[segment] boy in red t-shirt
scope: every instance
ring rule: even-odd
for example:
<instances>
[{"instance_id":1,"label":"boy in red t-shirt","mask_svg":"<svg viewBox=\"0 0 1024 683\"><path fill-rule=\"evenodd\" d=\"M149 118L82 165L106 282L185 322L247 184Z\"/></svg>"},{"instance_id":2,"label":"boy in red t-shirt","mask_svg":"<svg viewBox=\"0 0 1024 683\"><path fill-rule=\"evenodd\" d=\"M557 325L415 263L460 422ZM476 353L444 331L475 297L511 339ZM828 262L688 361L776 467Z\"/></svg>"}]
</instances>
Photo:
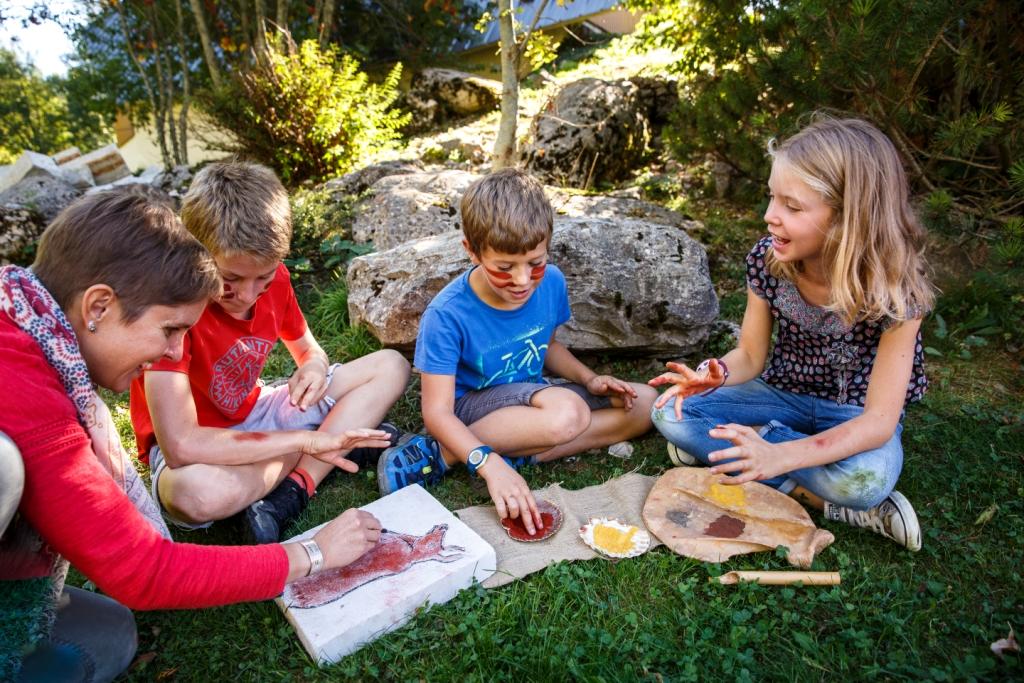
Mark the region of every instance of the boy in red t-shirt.
<instances>
[{"instance_id":1,"label":"boy in red t-shirt","mask_svg":"<svg viewBox=\"0 0 1024 683\"><path fill-rule=\"evenodd\" d=\"M158 361L131 385L131 416L142 461L149 460L152 476L152 493L167 518L178 525L196 529L244 510L252 542L277 542L286 524L303 510L319 484L335 466L351 472L373 461L383 447L396 442L399 430L381 420L406 387L410 364L399 354L385 349L344 364L332 364L306 325L282 260L291 245L291 215L286 191L271 169L254 164L233 162L209 165L199 172L183 200L181 218L187 228L212 252L225 286L221 297L208 305L198 323L186 333L181 361ZM282 339L298 368L285 385L267 388L258 380L265 361L278 339Z\"/></svg>"}]
</instances>

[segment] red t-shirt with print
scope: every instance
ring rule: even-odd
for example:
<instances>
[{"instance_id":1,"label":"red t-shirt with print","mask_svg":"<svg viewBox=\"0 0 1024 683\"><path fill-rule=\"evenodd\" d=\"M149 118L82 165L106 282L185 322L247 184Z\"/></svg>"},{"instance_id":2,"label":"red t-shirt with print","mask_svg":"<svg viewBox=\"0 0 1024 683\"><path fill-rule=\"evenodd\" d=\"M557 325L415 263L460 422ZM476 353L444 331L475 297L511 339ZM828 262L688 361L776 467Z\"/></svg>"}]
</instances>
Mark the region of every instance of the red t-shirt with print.
<instances>
[{"instance_id":1,"label":"red t-shirt with print","mask_svg":"<svg viewBox=\"0 0 1024 683\"><path fill-rule=\"evenodd\" d=\"M240 320L231 316L218 303L210 303L195 326L185 336L183 354L179 362L163 360L154 364L150 370L180 372L188 375L199 424L206 427L231 427L241 422L249 415L259 396L258 380L267 358L278 339L297 340L304 335L307 327L293 290L287 268L281 263L267 291L256 300L251 320ZM141 460L148 462L149 451L156 441L145 395L143 375L133 381L130 391L130 411Z\"/></svg>"}]
</instances>

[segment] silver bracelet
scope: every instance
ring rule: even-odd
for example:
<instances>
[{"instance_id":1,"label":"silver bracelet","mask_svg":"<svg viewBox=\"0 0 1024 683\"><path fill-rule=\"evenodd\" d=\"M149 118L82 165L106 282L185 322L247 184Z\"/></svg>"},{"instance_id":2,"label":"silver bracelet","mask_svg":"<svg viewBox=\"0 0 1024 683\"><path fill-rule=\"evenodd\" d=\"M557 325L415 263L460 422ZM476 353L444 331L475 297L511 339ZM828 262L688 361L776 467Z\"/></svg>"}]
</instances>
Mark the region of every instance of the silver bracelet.
<instances>
[{"instance_id":1,"label":"silver bracelet","mask_svg":"<svg viewBox=\"0 0 1024 683\"><path fill-rule=\"evenodd\" d=\"M310 567L307 576L314 574L322 570L324 565L324 557L317 543L312 539L300 540L300 545L304 548L308 556L310 563Z\"/></svg>"}]
</instances>

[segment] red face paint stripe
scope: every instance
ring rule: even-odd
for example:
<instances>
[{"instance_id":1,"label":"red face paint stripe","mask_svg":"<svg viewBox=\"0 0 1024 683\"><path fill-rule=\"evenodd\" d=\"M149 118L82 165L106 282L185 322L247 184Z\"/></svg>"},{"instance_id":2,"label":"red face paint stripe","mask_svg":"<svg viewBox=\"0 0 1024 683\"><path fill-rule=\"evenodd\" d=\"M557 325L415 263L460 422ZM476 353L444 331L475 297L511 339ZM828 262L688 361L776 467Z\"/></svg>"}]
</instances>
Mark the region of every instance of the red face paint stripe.
<instances>
[{"instance_id":1,"label":"red face paint stripe","mask_svg":"<svg viewBox=\"0 0 1024 683\"><path fill-rule=\"evenodd\" d=\"M544 276L546 268L546 264L544 264L539 266L533 267L530 272L530 280L536 281L542 279Z\"/></svg>"}]
</instances>

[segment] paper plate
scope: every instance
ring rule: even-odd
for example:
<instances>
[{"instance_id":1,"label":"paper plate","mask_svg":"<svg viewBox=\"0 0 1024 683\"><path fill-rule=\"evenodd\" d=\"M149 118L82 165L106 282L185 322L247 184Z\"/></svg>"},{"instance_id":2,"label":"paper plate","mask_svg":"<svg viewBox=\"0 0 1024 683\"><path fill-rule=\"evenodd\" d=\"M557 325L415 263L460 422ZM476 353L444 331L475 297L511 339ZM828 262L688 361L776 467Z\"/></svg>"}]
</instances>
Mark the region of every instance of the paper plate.
<instances>
[{"instance_id":1,"label":"paper plate","mask_svg":"<svg viewBox=\"0 0 1024 683\"><path fill-rule=\"evenodd\" d=\"M544 500L537 500L536 504L544 525L543 529L539 529L535 535L531 536L523 525L521 517L515 518L508 517L501 520L501 524L512 539L523 542L534 542L546 540L555 534L560 529L563 519L562 511L553 504Z\"/></svg>"},{"instance_id":2,"label":"paper plate","mask_svg":"<svg viewBox=\"0 0 1024 683\"><path fill-rule=\"evenodd\" d=\"M590 522L580 528L580 536L585 543L596 551L609 557L618 558L628 558L640 555L649 549L651 541L649 533L638 527L626 524L616 519L602 518L591 518Z\"/></svg>"}]
</instances>

